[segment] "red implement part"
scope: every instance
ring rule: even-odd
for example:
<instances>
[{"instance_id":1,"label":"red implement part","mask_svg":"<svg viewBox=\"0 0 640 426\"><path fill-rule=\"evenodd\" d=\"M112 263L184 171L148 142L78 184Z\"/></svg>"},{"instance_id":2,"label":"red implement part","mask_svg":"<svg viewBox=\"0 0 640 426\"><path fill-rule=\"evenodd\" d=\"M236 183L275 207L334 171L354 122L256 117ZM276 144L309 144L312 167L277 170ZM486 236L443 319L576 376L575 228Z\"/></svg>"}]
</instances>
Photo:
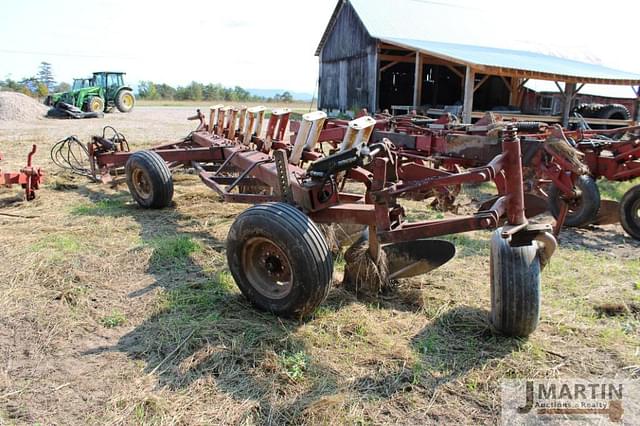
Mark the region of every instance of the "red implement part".
<instances>
[{"instance_id":1,"label":"red implement part","mask_svg":"<svg viewBox=\"0 0 640 426\"><path fill-rule=\"evenodd\" d=\"M21 185L25 192L25 199L29 201L35 199L36 193L43 179L43 173L41 169L32 165L32 160L37 148L34 144L27 158L27 165L18 172L0 172L0 186L10 187L13 185ZM2 158L0 154L0 161Z\"/></svg>"},{"instance_id":2,"label":"red implement part","mask_svg":"<svg viewBox=\"0 0 640 426\"><path fill-rule=\"evenodd\" d=\"M152 149L170 165L182 164L195 168L203 182L229 202L256 203L285 200L290 197L292 203L301 208L317 223L348 223L366 225L373 229L380 243L394 243L474 230L495 228L506 223L514 233L527 225L524 213L520 145L514 131L504 143L500 153L484 166L468 169L463 172L447 171L432 167L423 161L425 157L402 151L395 152L387 142L369 144L370 150L361 151L357 149L328 157L319 150L305 150L301 159L312 163L310 168L287 163L278 167L274 150L281 150L288 159L293 147L283 139L289 113L272 115L267 126L264 140L259 134L249 135L248 144L241 128L233 140L224 137L225 131L210 132L211 126L204 123L204 115L199 113L192 119L200 119L200 126L187 139L179 143L163 145ZM410 222L405 219L404 209L396 202L398 198L414 192L446 190L449 186L494 181L499 181L504 190L490 208L472 215L438 220ZM95 170L105 180L109 179L113 170L123 167L132 153L118 150L106 151L94 141L89 147ZM422 132L414 136L418 154L425 148L437 152L446 144L445 133ZM330 141L332 146L337 147L341 138L346 135L349 122L330 121L320 133L316 142ZM363 184L366 190L361 196L341 190L346 179ZM379 116L374 125L375 129L382 130L388 127L390 120ZM325 161L328 169L312 168ZM366 170L358 166L364 162L371 162Z\"/></svg>"},{"instance_id":3,"label":"red implement part","mask_svg":"<svg viewBox=\"0 0 640 426\"><path fill-rule=\"evenodd\" d=\"M446 142L445 133L415 135L420 142L406 150L398 149L387 140L370 141L372 131L385 123L386 117L377 121L365 115L342 126L334 123L321 130L327 116L322 112L305 114L297 136L289 143L284 140L287 114L273 114L262 136L264 109L247 109L244 124L242 113L236 126L235 110L216 105L212 110L209 126L204 123L204 117L199 113L200 126L183 141L156 147L149 152L129 153L127 144L117 144L114 140L94 139L88 149L94 172L109 178L124 166L130 191L140 206L150 208L165 208L171 201L173 186L168 168L185 165L196 171L203 182L220 195L223 201L249 203L277 202L253 207L240 214L229 231L227 242L228 266L241 291L258 307L283 315L300 317L313 310L326 296L332 280L332 254L321 229L316 224L354 224L347 236L357 238L345 252L345 288L360 289L364 286L374 292L382 291L395 279L419 275L435 269L453 257L455 249L450 242L429 239L438 236L482 229L503 228L492 238L492 247L499 242L499 252L491 248L492 287L512 291L512 287L537 290L540 284L539 272L547 263L557 245L549 225L529 225L525 217L520 142L513 127L496 144L497 152L482 165L463 170L454 163L445 171L431 157L420 155L420 146L437 151L437 143ZM446 193L453 186L494 181L502 190L496 198L474 214L435 220L409 221L399 200L415 193ZM512 330L510 321L495 320L495 327L511 335L528 335L537 325L538 303L519 295L511 310L526 310L525 329ZM535 260L523 273L515 259L520 251ZM327 138L331 134L342 134L342 140ZM508 256L514 260L501 262L497 256ZM492 301L494 311L506 311ZM512 270L521 275L511 279ZM223 116L232 110L229 121Z\"/></svg>"}]
</instances>

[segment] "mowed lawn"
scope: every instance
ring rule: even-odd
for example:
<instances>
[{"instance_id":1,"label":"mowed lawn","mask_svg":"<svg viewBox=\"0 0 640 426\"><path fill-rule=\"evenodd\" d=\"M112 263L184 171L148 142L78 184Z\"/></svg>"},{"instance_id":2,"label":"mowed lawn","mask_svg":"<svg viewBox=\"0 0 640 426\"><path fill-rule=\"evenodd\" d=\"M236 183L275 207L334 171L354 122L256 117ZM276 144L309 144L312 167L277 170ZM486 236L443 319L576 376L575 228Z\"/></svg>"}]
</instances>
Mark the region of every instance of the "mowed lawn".
<instances>
[{"instance_id":1,"label":"mowed lawn","mask_svg":"<svg viewBox=\"0 0 640 426\"><path fill-rule=\"evenodd\" d=\"M19 188L2 189L0 200L0 424L246 424L492 424L500 422L500 384L503 379L557 377L600 377L637 378L640 374L640 244L624 234L620 225L568 231L561 235L560 248L543 274L543 303L540 328L527 339L506 338L492 333L489 327L489 232L474 232L448 237L459 249L454 260L429 274L402 281L395 292L376 298L358 298L338 286L343 263L336 264L336 285L320 308L306 321L288 321L254 309L239 292L226 266L225 240L229 227L244 205L223 203L193 175L176 174L174 204L166 210L141 210L131 199L125 185L113 188L58 171L49 158L48 150L58 140L73 133L85 141L109 123L125 134L134 149L185 137L194 124L186 120L196 106L163 107L138 106L131 114L110 114L99 120L63 121L39 120L33 123L0 123L0 149L5 155L2 170L19 168L32 142L39 144L36 162L47 170L47 181L34 202L19 202ZM406 202L413 218L434 215L424 203ZM616 188L606 188L615 197Z\"/></svg>"}]
</instances>

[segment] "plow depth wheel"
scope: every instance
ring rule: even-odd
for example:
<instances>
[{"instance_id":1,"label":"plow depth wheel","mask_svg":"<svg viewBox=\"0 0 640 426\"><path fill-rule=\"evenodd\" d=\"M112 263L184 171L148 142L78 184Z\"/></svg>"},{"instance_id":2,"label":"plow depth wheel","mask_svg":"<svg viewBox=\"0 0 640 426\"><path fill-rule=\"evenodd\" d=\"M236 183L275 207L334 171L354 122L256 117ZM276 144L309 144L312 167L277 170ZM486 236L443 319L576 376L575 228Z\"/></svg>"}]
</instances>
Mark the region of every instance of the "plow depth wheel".
<instances>
[{"instance_id":1,"label":"plow depth wheel","mask_svg":"<svg viewBox=\"0 0 640 426\"><path fill-rule=\"evenodd\" d=\"M324 236L315 224L304 214L290 205L283 203L268 203L251 207L240 214L231 226L227 239L227 257L230 270L239 288L248 300L261 309L286 317L301 318L313 312L327 296L331 283L333 268L333 261Z\"/></svg>"},{"instance_id":2,"label":"plow depth wheel","mask_svg":"<svg viewBox=\"0 0 640 426\"><path fill-rule=\"evenodd\" d=\"M507 336L526 337L536 329L539 319L541 283L540 279L541 267L536 243L527 246L517 247L512 247L507 240L501 237L501 227L492 234L490 260L491 280L491 323L496 330Z\"/></svg>"},{"instance_id":3,"label":"plow depth wheel","mask_svg":"<svg viewBox=\"0 0 640 426\"><path fill-rule=\"evenodd\" d=\"M640 185L637 185L628 190L623 197L620 206L620 218L622 226L627 233L634 238L640 240Z\"/></svg>"},{"instance_id":4,"label":"plow depth wheel","mask_svg":"<svg viewBox=\"0 0 640 426\"><path fill-rule=\"evenodd\" d=\"M170 171L163 159L156 153L152 151L138 151L131 155L127 161L125 166L126 178L128 187L134 199L141 207L148 208L162 208L169 205L173 196L173 183Z\"/></svg>"},{"instance_id":5,"label":"plow depth wheel","mask_svg":"<svg viewBox=\"0 0 640 426\"><path fill-rule=\"evenodd\" d=\"M578 227L588 225L594 221L600 207L600 194L596 182L590 176L582 175L576 181L575 191L579 194L576 198L569 200L569 208L564 225L572 227ZM559 189L553 184L549 190L549 194L550 211L555 218L558 218L562 201Z\"/></svg>"}]
</instances>

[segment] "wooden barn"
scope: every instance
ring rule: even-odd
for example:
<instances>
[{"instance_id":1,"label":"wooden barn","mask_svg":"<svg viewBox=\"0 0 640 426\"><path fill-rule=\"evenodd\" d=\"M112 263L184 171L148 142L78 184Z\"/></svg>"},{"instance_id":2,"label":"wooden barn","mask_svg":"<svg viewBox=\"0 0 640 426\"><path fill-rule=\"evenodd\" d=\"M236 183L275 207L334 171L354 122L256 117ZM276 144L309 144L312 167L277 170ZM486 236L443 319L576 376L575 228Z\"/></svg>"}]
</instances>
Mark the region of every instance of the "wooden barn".
<instances>
[{"instance_id":1,"label":"wooden barn","mask_svg":"<svg viewBox=\"0 0 640 426\"><path fill-rule=\"evenodd\" d=\"M339 0L322 37L316 52L319 59L319 77L318 104L321 109L332 111L354 111L365 107L372 112L386 110L450 111L461 115L467 124L487 110L501 110L521 114L526 83L533 79L554 82L563 100L562 117L547 117L547 121L561 121L566 125L577 94L587 84L627 85L633 88L636 118L640 96L640 75L592 64L529 51L480 46L430 40L424 29L437 19L429 10L429 4L411 0Z\"/></svg>"}]
</instances>

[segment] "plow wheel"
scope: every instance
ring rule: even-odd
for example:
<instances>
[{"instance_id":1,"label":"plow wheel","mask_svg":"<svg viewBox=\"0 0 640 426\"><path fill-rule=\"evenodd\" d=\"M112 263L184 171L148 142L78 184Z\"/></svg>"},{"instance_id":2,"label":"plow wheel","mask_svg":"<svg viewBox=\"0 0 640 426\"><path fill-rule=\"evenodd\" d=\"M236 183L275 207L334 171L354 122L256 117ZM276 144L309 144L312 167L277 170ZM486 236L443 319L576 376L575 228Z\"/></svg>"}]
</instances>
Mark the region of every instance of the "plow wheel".
<instances>
[{"instance_id":1,"label":"plow wheel","mask_svg":"<svg viewBox=\"0 0 640 426\"><path fill-rule=\"evenodd\" d=\"M576 181L574 189L576 192L576 197L567 200L569 208L564 225L572 227L578 227L587 225L593 222L596 218L600 205L600 195L599 190L594 180L590 176L582 175ZM557 219L560 212L560 205L563 200L558 188L553 184L549 191L549 207L552 214Z\"/></svg>"},{"instance_id":2,"label":"plow wheel","mask_svg":"<svg viewBox=\"0 0 640 426\"><path fill-rule=\"evenodd\" d=\"M491 323L496 330L508 336L526 337L536 329L539 320L540 300L540 277L541 267L536 243L520 247L512 247L507 240L501 237L501 227L494 232L491 242L490 262L491 276Z\"/></svg>"},{"instance_id":3,"label":"plow wheel","mask_svg":"<svg viewBox=\"0 0 640 426\"><path fill-rule=\"evenodd\" d=\"M330 288L333 270L333 260L326 242L320 230L306 215L290 205L283 203L267 203L251 207L240 214L231 226L227 239L227 260L232 275L242 293L258 308L286 317L302 318L315 310L326 297Z\"/></svg>"},{"instance_id":4,"label":"plow wheel","mask_svg":"<svg viewBox=\"0 0 640 426\"><path fill-rule=\"evenodd\" d=\"M156 153L152 151L138 151L131 155L127 161L125 166L126 178L128 187L134 199L141 207L148 208L162 208L169 205L173 196L173 183L170 171L163 159Z\"/></svg>"},{"instance_id":5,"label":"plow wheel","mask_svg":"<svg viewBox=\"0 0 640 426\"><path fill-rule=\"evenodd\" d=\"M628 190L623 197L620 206L620 221L625 231L634 238L640 240L640 185L637 185Z\"/></svg>"}]
</instances>

